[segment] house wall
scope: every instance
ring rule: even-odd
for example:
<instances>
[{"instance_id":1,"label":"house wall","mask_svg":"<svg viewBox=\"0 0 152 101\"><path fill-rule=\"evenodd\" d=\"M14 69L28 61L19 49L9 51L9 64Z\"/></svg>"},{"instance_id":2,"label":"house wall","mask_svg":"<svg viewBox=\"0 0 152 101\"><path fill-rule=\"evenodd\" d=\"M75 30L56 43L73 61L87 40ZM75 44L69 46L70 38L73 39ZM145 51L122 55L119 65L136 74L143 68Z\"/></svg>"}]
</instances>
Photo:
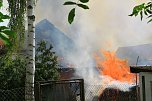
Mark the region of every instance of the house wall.
<instances>
[{"instance_id":1,"label":"house wall","mask_svg":"<svg viewBox=\"0 0 152 101\"><path fill-rule=\"evenodd\" d=\"M141 101L152 101L152 73L148 72L140 72L139 75L140 85L139 83L140 87L140 97Z\"/></svg>"}]
</instances>

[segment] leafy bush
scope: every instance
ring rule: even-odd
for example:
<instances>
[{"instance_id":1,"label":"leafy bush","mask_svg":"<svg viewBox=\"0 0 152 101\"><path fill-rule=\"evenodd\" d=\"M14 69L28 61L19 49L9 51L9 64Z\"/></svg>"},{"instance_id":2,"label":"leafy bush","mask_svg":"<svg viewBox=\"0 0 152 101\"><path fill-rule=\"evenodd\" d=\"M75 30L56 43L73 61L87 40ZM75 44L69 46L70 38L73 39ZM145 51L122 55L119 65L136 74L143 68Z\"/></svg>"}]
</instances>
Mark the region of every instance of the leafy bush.
<instances>
[{"instance_id":1,"label":"leafy bush","mask_svg":"<svg viewBox=\"0 0 152 101\"><path fill-rule=\"evenodd\" d=\"M0 58L0 89L6 89L15 88L22 87L24 86L25 76L25 71L26 63L24 58L22 57L16 56L15 59L5 58L4 56Z\"/></svg>"},{"instance_id":2,"label":"leafy bush","mask_svg":"<svg viewBox=\"0 0 152 101\"><path fill-rule=\"evenodd\" d=\"M27 64L26 59L24 56L17 56L13 55L11 58L7 58L9 57L4 55L0 57L0 89L10 89L14 88L23 87L25 83L25 72ZM59 74L57 70L58 65L57 58L57 57L53 51L52 53L52 48L51 44L49 48L47 48L46 43L45 41L42 41L38 43L38 47L36 51L36 66L35 77L35 81L53 80L55 80L59 78Z\"/></svg>"}]
</instances>

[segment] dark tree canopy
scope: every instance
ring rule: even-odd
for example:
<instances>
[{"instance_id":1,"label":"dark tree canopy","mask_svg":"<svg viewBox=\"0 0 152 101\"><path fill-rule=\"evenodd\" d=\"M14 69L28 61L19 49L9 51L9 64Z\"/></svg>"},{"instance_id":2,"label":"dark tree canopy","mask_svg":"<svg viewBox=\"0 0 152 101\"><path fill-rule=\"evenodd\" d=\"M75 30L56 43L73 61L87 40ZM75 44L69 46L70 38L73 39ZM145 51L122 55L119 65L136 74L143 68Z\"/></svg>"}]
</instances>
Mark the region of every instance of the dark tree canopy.
<instances>
[{"instance_id":1,"label":"dark tree canopy","mask_svg":"<svg viewBox=\"0 0 152 101\"><path fill-rule=\"evenodd\" d=\"M40 41L38 44L38 48L36 50L36 64L35 79L37 81L52 80L60 79L59 78L59 74L57 70L58 66L57 56L54 54L56 53L51 50L53 49L52 45L48 45L50 46L48 48L47 45L45 41Z\"/></svg>"}]
</instances>

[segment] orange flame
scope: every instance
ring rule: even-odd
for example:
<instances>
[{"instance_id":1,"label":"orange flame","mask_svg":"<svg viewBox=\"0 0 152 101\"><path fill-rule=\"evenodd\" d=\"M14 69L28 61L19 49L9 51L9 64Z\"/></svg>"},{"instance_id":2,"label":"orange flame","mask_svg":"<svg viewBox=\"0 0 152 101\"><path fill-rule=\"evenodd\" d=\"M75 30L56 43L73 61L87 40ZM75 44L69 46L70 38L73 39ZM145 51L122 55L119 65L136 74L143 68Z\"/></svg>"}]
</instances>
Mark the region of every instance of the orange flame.
<instances>
[{"instance_id":1,"label":"orange flame","mask_svg":"<svg viewBox=\"0 0 152 101\"><path fill-rule=\"evenodd\" d=\"M95 58L97 67L100 72L101 75L105 75L110 77L116 80L118 80L122 82L124 82L133 83L134 81L135 75L130 73L129 65L128 64L127 60L122 60L117 57L115 53L116 52L111 52L103 50L99 52L101 53L99 54L103 54L104 55L104 59L102 59L99 55L95 54Z\"/></svg>"}]
</instances>

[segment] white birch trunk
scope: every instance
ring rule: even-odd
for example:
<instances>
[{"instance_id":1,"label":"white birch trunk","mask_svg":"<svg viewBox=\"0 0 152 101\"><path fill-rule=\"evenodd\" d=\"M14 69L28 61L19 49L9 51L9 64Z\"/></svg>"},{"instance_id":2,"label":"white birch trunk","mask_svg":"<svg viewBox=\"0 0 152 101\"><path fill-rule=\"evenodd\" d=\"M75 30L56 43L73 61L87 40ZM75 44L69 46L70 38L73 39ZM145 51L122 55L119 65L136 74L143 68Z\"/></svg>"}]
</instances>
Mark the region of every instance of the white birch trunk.
<instances>
[{"instance_id":1,"label":"white birch trunk","mask_svg":"<svg viewBox=\"0 0 152 101\"><path fill-rule=\"evenodd\" d=\"M35 0L27 0L27 10L28 26L27 31L28 29L27 38L28 38L27 41L28 39L27 44L28 42L27 51L27 56L28 64L26 68L26 74L25 89L25 101L33 101L35 100L34 95L34 83L35 67L35 33L34 29L35 30L34 26L35 16L33 15L34 13L33 14L34 8L34 4Z\"/></svg>"}]
</instances>

